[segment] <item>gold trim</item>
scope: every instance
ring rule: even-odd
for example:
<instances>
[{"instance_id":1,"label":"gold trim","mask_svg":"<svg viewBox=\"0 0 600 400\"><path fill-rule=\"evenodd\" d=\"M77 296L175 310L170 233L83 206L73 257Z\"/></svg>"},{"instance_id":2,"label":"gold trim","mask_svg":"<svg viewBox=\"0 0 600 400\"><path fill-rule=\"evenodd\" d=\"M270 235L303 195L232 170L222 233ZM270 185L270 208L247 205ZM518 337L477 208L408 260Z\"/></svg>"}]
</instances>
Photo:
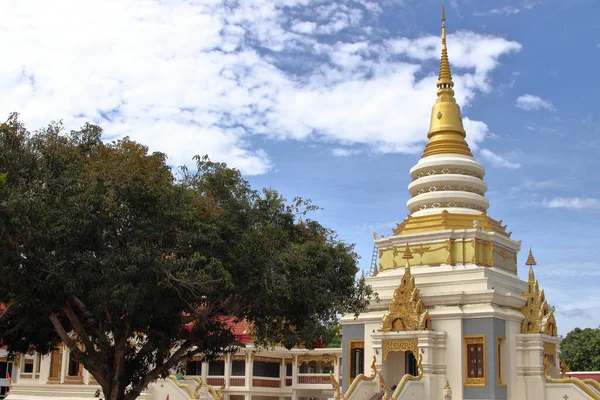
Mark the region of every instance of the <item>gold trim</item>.
<instances>
[{"instance_id":1,"label":"gold trim","mask_svg":"<svg viewBox=\"0 0 600 400\"><path fill-rule=\"evenodd\" d=\"M285 358L284 362L286 365L289 364L293 364L293 358Z\"/></svg>"},{"instance_id":2,"label":"gold trim","mask_svg":"<svg viewBox=\"0 0 600 400\"><path fill-rule=\"evenodd\" d=\"M169 375L168 378L169 379L179 388L186 391L190 399L195 399L194 393L189 385L180 383L176 376L174 375Z\"/></svg>"},{"instance_id":3,"label":"gold trim","mask_svg":"<svg viewBox=\"0 0 600 400\"><path fill-rule=\"evenodd\" d=\"M389 312L383 317L381 331L386 332L395 331L431 330L431 319L428 312L424 307L419 295L419 291L415 284L415 280L410 271L410 268L407 267L399 285L394 292L392 301L389 308ZM410 252L408 245L406 250Z\"/></svg>"},{"instance_id":4,"label":"gold trim","mask_svg":"<svg viewBox=\"0 0 600 400\"><path fill-rule=\"evenodd\" d=\"M245 361L247 357L245 356L247 355L232 355L231 358L232 361Z\"/></svg>"},{"instance_id":5,"label":"gold trim","mask_svg":"<svg viewBox=\"0 0 600 400\"><path fill-rule=\"evenodd\" d=\"M498 336L496 341L497 359L497 363L498 377L497 381L498 387L507 387L508 385L502 382L502 351L503 347L502 344L505 340L505 336Z\"/></svg>"},{"instance_id":6,"label":"gold trim","mask_svg":"<svg viewBox=\"0 0 600 400\"><path fill-rule=\"evenodd\" d=\"M456 208L462 208L475 210L483 212L486 212L486 209L476 204L465 202L459 202L453 201L447 202L433 201L435 202L420 205L412 208L409 210L411 214L421 210L430 209Z\"/></svg>"},{"instance_id":7,"label":"gold trim","mask_svg":"<svg viewBox=\"0 0 600 400\"><path fill-rule=\"evenodd\" d=\"M486 339L485 335L472 335L468 336L463 337L465 344L465 386L486 386L487 379L486 360L487 359L486 354L487 350L486 345ZM483 358L482 362L483 372L483 377L479 378L468 377L469 360L468 349L468 344L482 344L483 348L482 354Z\"/></svg>"},{"instance_id":8,"label":"gold trim","mask_svg":"<svg viewBox=\"0 0 600 400\"><path fill-rule=\"evenodd\" d=\"M557 336L557 327L555 318L552 310L550 310L545 298L544 289L540 290L538 282L535 278L533 268L530 266L528 285L526 292L521 295L527 299L525 306L522 307L521 311L525 318L522 323L521 329L521 333L540 333L552 336Z\"/></svg>"},{"instance_id":9,"label":"gold trim","mask_svg":"<svg viewBox=\"0 0 600 400\"><path fill-rule=\"evenodd\" d=\"M454 174L472 176L483 180L483 175L478 173L474 171L463 168L436 168L423 172L422 172L415 176L412 180L414 181L420 178L427 176L437 175L444 174Z\"/></svg>"},{"instance_id":10,"label":"gold trim","mask_svg":"<svg viewBox=\"0 0 600 400\"><path fill-rule=\"evenodd\" d=\"M506 226L501 224L502 221L497 221L490 217L485 213L475 214L450 213L444 209L441 213L437 214L418 216L417 217L410 215L401 223L397 225L393 232L395 235L404 234L425 232L450 229L473 229L473 221L478 220L478 227L488 232L495 232L510 238L510 234L506 232Z\"/></svg>"},{"instance_id":11,"label":"gold trim","mask_svg":"<svg viewBox=\"0 0 600 400\"><path fill-rule=\"evenodd\" d=\"M336 361L336 359L335 355L331 354L306 354L304 355L300 355L298 358L298 364L301 365L301 364L313 361L318 362L328 363L332 365L334 365Z\"/></svg>"},{"instance_id":12,"label":"gold trim","mask_svg":"<svg viewBox=\"0 0 600 400\"><path fill-rule=\"evenodd\" d=\"M395 339L393 340L384 340L382 352L383 352L383 360L386 360L390 352L401 352L412 351L413 355L418 355L418 339Z\"/></svg>"},{"instance_id":13,"label":"gold trim","mask_svg":"<svg viewBox=\"0 0 600 400\"><path fill-rule=\"evenodd\" d=\"M573 384L586 393L591 399L596 400L600 400L600 395L588 386L588 380L583 381L575 377L557 379L550 377L548 373L552 367L548 360L548 355L544 354L543 361L544 368L543 375L547 383L569 383ZM593 385L598 389L600 385L597 386Z\"/></svg>"},{"instance_id":14,"label":"gold trim","mask_svg":"<svg viewBox=\"0 0 600 400\"><path fill-rule=\"evenodd\" d=\"M352 350L357 349L363 349L363 356L364 354L364 340L349 340L348 343L348 358L349 362L348 375L348 382L350 386L356 377L352 378Z\"/></svg>"},{"instance_id":15,"label":"gold trim","mask_svg":"<svg viewBox=\"0 0 600 400\"><path fill-rule=\"evenodd\" d=\"M408 381L419 381L423 378L422 355L418 353L417 362L418 376L413 376L409 374L405 374L402 378L394 392L391 397L391 400L397 400Z\"/></svg>"},{"instance_id":16,"label":"gold trim","mask_svg":"<svg viewBox=\"0 0 600 400\"><path fill-rule=\"evenodd\" d=\"M257 356L253 356L253 361L269 362L281 364L283 360L281 358L269 357L263 356L259 356L255 355Z\"/></svg>"},{"instance_id":17,"label":"gold trim","mask_svg":"<svg viewBox=\"0 0 600 400\"><path fill-rule=\"evenodd\" d=\"M335 378L332 372L329 373L330 377L330 380L332 384L332 386L334 390L334 397L333 395L334 400L340 400L341 396L341 389L339 381L335 379Z\"/></svg>"},{"instance_id":18,"label":"gold trim","mask_svg":"<svg viewBox=\"0 0 600 400\"><path fill-rule=\"evenodd\" d=\"M358 376L353 379L348 389L343 398L343 400L349 400L352 394L355 390L359 382L364 381L373 381L377 375L377 370L375 366L376 360L376 356L373 356L372 363L371 362L372 375L368 377L363 374L359 374Z\"/></svg>"},{"instance_id":19,"label":"gold trim","mask_svg":"<svg viewBox=\"0 0 600 400\"><path fill-rule=\"evenodd\" d=\"M544 343L543 346L543 350L544 354L551 356L553 356L555 361L557 360L556 349L556 344L550 343Z\"/></svg>"},{"instance_id":20,"label":"gold trim","mask_svg":"<svg viewBox=\"0 0 600 400\"><path fill-rule=\"evenodd\" d=\"M428 193L444 191L461 191L478 194L484 197L484 193L477 189L467 185L434 185L426 188L419 189L413 197L415 197L421 194Z\"/></svg>"}]
</instances>

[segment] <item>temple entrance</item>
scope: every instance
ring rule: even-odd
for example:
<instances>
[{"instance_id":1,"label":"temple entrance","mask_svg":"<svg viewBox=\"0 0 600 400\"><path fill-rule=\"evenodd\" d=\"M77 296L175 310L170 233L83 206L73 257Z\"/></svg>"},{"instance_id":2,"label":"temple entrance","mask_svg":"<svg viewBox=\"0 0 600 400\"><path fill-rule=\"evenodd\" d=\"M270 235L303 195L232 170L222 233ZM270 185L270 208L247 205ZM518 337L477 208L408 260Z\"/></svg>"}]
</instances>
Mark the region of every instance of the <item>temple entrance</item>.
<instances>
[{"instance_id":1,"label":"temple entrance","mask_svg":"<svg viewBox=\"0 0 600 400\"><path fill-rule=\"evenodd\" d=\"M405 354L405 369L406 373L411 375L414 376L418 376L418 369L417 360L415 356L412 351L407 351Z\"/></svg>"},{"instance_id":2,"label":"temple entrance","mask_svg":"<svg viewBox=\"0 0 600 400\"><path fill-rule=\"evenodd\" d=\"M388 389L392 392L398 384L406 372L407 359L408 357L406 356L407 352L397 351L395 352L390 352L387 357L383 362L382 369L382 373L387 381Z\"/></svg>"}]
</instances>

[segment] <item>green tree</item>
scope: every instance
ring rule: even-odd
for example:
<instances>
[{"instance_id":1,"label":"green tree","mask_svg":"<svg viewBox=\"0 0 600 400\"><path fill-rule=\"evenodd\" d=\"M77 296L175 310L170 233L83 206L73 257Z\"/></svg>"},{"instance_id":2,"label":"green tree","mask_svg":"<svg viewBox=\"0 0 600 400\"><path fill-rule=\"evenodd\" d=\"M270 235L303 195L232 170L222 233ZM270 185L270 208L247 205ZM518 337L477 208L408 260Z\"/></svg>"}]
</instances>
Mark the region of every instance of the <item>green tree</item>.
<instances>
[{"instance_id":1,"label":"green tree","mask_svg":"<svg viewBox=\"0 0 600 400\"><path fill-rule=\"evenodd\" d=\"M289 348L300 344L311 345L315 339L323 337L339 314L364 310L372 293L362 279L355 280L357 257L351 246L338 239L335 233L305 215L316 207L299 198L289 205L274 189L253 190L236 169L198 157L196 170L181 169L175 178L167 164L164 153L149 154L147 148L127 139L103 144L100 128L91 124L65 135L59 122L35 133L29 133L14 114L0 128L1 203L0 268L4 283L0 287L0 301L6 306L0 318L0 337L11 352L35 350L45 354L62 342L68 347L74 360L82 363L101 386L107 400L133 400L151 383L194 354L202 353L209 359L239 348L228 321L250 321L257 345L282 344Z\"/></svg>"},{"instance_id":2,"label":"green tree","mask_svg":"<svg viewBox=\"0 0 600 400\"><path fill-rule=\"evenodd\" d=\"M591 328L580 329L576 328L568 333L561 344L560 359L565 361L571 371L600 371L600 328L593 329Z\"/></svg>"}]
</instances>

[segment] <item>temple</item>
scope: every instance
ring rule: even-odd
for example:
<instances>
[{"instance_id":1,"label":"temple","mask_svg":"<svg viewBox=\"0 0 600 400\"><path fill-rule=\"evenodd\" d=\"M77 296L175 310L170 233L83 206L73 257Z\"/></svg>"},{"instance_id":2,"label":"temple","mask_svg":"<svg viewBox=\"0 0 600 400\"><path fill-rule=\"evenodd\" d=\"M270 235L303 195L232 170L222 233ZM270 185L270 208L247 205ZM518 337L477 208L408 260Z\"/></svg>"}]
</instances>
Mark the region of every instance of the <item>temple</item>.
<instances>
[{"instance_id":1,"label":"temple","mask_svg":"<svg viewBox=\"0 0 600 400\"><path fill-rule=\"evenodd\" d=\"M421 158L410 171L408 215L389 235L376 238L377 261L368 282L380 299L371 303L368 310L357 317L350 315L342 317L342 349L288 350L280 348L257 352L243 326L235 326L236 337L247 345L237 353L207 363L200 357L187 361L184 374L174 371L172 376L151 385L141 398L160 400L206 399L211 400L387 400L492 399L497 400L600 399L600 385L595 381L565 376L568 368L559 365L560 344L554 314L534 274L535 261L531 249L524 266L529 267L528 281L523 281L517 276L520 242L513 239L502 222L487 215L489 202L486 198L485 169L474 157L467 143L460 107L456 102L446 39L445 17L442 9L441 57L436 100L432 109L427 143ZM102 396L99 387L87 371L71 359L65 347L48 355L28 354L14 360L0 359L0 379L12 377L8 399L80 399Z\"/></svg>"}]
</instances>

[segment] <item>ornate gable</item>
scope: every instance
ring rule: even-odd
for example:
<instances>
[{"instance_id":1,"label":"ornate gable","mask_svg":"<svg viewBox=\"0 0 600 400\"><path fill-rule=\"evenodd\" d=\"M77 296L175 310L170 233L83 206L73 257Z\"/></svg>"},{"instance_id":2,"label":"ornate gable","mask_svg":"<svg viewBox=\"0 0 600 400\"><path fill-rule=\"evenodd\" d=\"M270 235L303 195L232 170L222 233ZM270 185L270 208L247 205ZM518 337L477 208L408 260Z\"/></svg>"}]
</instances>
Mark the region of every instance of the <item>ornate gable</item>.
<instances>
[{"instance_id":1,"label":"ornate gable","mask_svg":"<svg viewBox=\"0 0 600 400\"><path fill-rule=\"evenodd\" d=\"M533 268L536 264L530 249L530 252L526 264L530 266L529 277L527 291L522 294L527 300L526 304L521 310L525 318L522 323L521 333L541 333L553 336L557 336L557 330L556 321L553 312L548 305L545 298L544 290L540 290L538 282L535 278Z\"/></svg>"},{"instance_id":2,"label":"ornate gable","mask_svg":"<svg viewBox=\"0 0 600 400\"><path fill-rule=\"evenodd\" d=\"M408 245L402 258L406 260L406 265L405 272L402 278L399 286L395 289L392 301L390 305L389 311L383 318L381 331L390 331L427 330L431 329L431 319L422 302L419 295L419 289L416 287L414 278L410 272L409 259L413 258Z\"/></svg>"}]
</instances>

